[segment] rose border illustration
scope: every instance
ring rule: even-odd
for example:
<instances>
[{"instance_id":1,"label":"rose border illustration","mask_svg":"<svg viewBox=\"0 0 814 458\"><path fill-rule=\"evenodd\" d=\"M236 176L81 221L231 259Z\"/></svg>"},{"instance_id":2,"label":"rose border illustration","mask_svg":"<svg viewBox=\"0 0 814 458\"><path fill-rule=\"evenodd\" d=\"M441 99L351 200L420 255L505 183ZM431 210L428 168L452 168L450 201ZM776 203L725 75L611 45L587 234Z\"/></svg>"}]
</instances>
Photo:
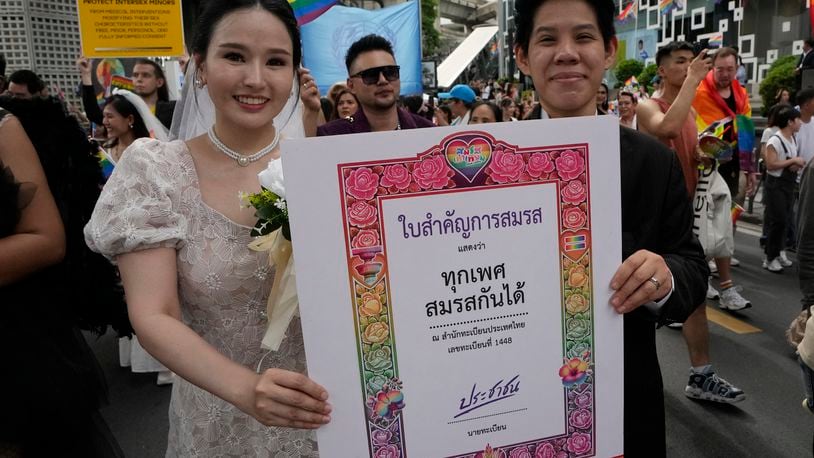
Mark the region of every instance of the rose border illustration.
<instances>
[{"instance_id":1,"label":"rose border illustration","mask_svg":"<svg viewBox=\"0 0 814 458\"><path fill-rule=\"evenodd\" d=\"M563 355L564 367L551 369L569 374L563 377L566 405L564 434L522 443L494 447L486 444L484 449L452 458L559 458L592 456L595 448L595 410L593 361L593 304L591 250L590 231L590 192L588 180L587 144L544 147L522 148L500 141L483 132L463 132L447 137L437 145L412 158L337 165L343 209L343 221L362 390L365 398L370 456L378 458L406 458L404 430L405 407L409 405L399 378L387 268L387 250L382 236L381 199L407 195L444 193L456 188L482 188L533 183L552 183L557 185L562 281ZM449 164L444 146L456 140L472 143L480 138L491 146L491 155L474 179L466 179ZM584 249L566 251L565 238L583 235Z\"/></svg>"}]
</instances>

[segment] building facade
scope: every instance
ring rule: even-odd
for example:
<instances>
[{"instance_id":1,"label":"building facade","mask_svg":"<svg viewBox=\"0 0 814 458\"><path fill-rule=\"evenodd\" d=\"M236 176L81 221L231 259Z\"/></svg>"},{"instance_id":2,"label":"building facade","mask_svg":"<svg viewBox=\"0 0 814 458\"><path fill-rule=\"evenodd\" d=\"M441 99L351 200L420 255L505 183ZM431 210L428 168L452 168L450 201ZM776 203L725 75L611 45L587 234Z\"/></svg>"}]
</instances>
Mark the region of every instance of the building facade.
<instances>
[{"instance_id":1,"label":"building facade","mask_svg":"<svg viewBox=\"0 0 814 458\"><path fill-rule=\"evenodd\" d=\"M39 75L53 94L63 91L68 101L79 102L76 90L81 80L74 62L80 53L80 36L76 0L0 0L0 52L4 53L7 61L6 75L21 69L30 69Z\"/></svg>"},{"instance_id":2,"label":"building facade","mask_svg":"<svg viewBox=\"0 0 814 458\"><path fill-rule=\"evenodd\" d=\"M619 15L634 1L638 14L616 22L619 45L619 59L636 58L654 64L657 48L676 40L702 43L719 38L724 46L735 46L739 48L747 73L749 82L756 85L764 78L771 64L781 56L801 54L803 41L812 35L808 4L806 0L675 0L668 2L661 0L614 0ZM516 70L513 62L514 0L499 0L500 6L498 17L500 44L500 77L512 76ZM659 5L669 3L675 5L666 12Z\"/></svg>"},{"instance_id":3,"label":"building facade","mask_svg":"<svg viewBox=\"0 0 814 458\"><path fill-rule=\"evenodd\" d=\"M616 0L619 14L633 2L638 2L638 14L616 23L620 43L619 52L622 58L636 58L653 64L657 48L673 41L680 41L738 47L747 71L747 81L756 84L761 82L770 66L778 57L801 54L803 41L812 34L807 1L771 0L674 0L674 8L667 10L660 8L660 0Z\"/></svg>"}]
</instances>

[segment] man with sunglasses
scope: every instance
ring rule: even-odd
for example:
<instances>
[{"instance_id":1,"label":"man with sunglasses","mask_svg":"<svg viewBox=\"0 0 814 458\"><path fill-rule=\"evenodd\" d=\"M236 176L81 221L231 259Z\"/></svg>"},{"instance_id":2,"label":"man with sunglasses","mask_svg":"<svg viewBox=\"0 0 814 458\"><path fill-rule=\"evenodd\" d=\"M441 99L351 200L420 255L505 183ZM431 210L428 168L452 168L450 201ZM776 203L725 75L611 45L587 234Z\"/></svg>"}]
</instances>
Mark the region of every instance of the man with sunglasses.
<instances>
[{"instance_id":1,"label":"man with sunglasses","mask_svg":"<svg viewBox=\"0 0 814 458\"><path fill-rule=\"evenodd\" d=\"M397 107L397 103L400 92L399 67L396 63L392 46L385 38L372 34L361 38L351 45L346 56L346 64L349 76L347 80L348 87L357 98L360 106L356 113L348 118L336 120L318 127L317 136L323 136L431 127L432 123L424 118Z\"/></svg>"}]
</instances>

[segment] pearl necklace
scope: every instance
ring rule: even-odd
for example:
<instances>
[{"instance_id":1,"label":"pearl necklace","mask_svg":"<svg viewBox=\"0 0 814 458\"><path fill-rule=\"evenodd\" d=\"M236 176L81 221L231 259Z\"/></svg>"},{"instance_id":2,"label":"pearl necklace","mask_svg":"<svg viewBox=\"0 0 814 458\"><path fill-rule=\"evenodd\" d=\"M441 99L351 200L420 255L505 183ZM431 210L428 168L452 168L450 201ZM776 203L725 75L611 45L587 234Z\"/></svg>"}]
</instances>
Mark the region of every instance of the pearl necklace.
<instances>
[{"instance_id":1,"label":"pearl necklace","mask_svg":"<svg viewBox=\"0 0 814 458\"><path fill-rule=\"evenodd\" d=\"M278 144L280 136L280 131L276 129L275 132L275 136L271 143L255 153L247 156L242 155L228 147L215 135L214 124L208 131L208 136L213 145L219 150L227 156L235 160L239 166L246 167L250 164L260 159L272 151Z\"/></svg>"}]
</instances>

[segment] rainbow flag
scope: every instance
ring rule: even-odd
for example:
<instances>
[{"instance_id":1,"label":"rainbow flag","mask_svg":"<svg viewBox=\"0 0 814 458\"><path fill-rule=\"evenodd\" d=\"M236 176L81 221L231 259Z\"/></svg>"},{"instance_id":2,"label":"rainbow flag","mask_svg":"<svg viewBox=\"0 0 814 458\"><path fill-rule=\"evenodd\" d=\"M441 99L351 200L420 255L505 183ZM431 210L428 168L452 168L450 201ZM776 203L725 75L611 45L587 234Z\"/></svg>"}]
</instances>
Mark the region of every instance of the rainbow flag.
<instances>
[{"instance_id":1,"label":"rainbow flag","mask_svg":"<svg viewBox=\"0 0 814 458\"><path fill-rule=\"evenodd\" d=\"M338 2L338 0L288 0L290 5L292 8L297 19L299 26L302 26L314 20Z\"/></svg>"},{"instance_id":2,"label":"rainbow flag","mask_svg":"<svg viewBox=\"0 0 814 458\"><path fill-rule=\"evenodd\" d=\"M624 86L625 87L635 87L639 86L639 82L635 76L631 76L628 80L625 81Z\"/></svg>"},{"instance_id":3,"label":"rainbow flag","mask_svg":"<svg viewBox=\"0 0 814 458\"><path fill-rule=\"evenodd\" d=\"M717 47L722 47L723 45L723 33L719 32L709 38L709 42L708 47L712 48Z\"/></svg>"},{"instance_id":4,"label":"rainbow flag","mask_svg":"<svg viewBox=\"0 0 814 458\"><path fill-rule=\"evenodd\" d=\"M732 223L735 224L738 220L744 211L744 208L736 203L732 201L731 213Z\"/></svg>"},{"instance_id":5,"label":"rainbow flag","mask_svg":"<svg viewBox=\"0 0 814 458\"><path fill-rule=\"evenodd\" d=\"M104 180L106 181L111 175L115 166L114 164L106 152L100 147L97 150L96 156L100 166Z\"/></svg>"},{"instance_id":6,"label":"rainbow flag","mask_svg":"<svg viewBox=\"0 0 814 458\"><path fill-rule=\"evenodd\" d=\"M617 21L623 22L627 20L631 17L637 17L638 11L638 6L639 0L633 0L632 3L627 6L617 17Z\"/></svg>"},{"instance_id":7,"label":"rainbow flag","mask_svg":"<svg viewBox=\"0 0 814 458\"><path fill-rule=\"evenodd\" d=\"M111 78L111 87L133 91L134 85L132 79L123 76L117 75L113 75Z\"/></svg>"},{"instance_id":8,"label":"rainbow flag","mask_svg":"<svg viewBox=\"0 0 814 458\"><path fill-rule=\"evenodd\" d=\"M682 4L681 0L660 0L658 6L659 14L663 15L667 14L673 10L682 8Z\"/></svg>"}]
</instances>

